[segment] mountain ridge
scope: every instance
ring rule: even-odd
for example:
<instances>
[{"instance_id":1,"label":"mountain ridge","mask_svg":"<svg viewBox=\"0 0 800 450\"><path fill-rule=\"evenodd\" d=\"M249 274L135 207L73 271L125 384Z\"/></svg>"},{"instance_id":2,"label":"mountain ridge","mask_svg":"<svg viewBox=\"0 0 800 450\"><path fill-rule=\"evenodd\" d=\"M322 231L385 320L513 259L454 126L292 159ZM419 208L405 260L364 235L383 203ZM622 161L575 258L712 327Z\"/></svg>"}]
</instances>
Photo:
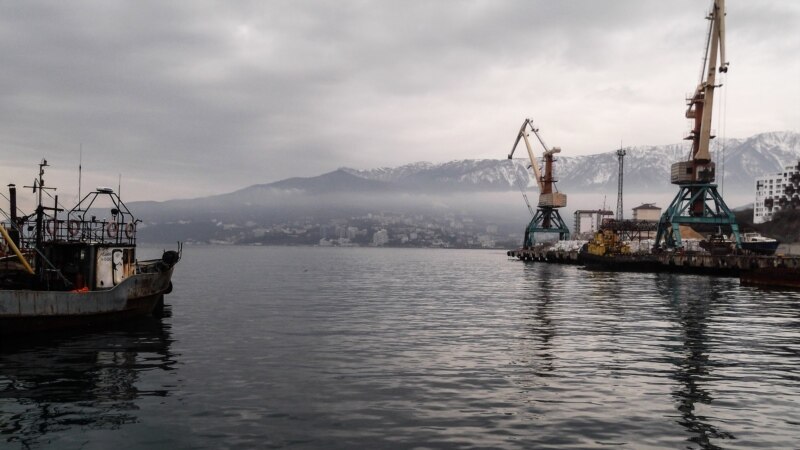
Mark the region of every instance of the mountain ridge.
<instances>
[{"instance_id":1,"label":"mountain ridge","mask_svg":"<svg viewBox=\"0 0 800 450\"><path fill-rule=\"evenodd\" d=\"M468 159L436 164L428 162L416 162L400 166L361 170L344 167L337 169L361 178L389 183L408 190L416 190L428 188L476 190L494 190L535 189L536 185L526 159L501 160L483 159ZM746 193L752 190L755 177L782 171L784 166L800 158L800 133L788 131L764 132L744 139L733 138L715 141L711 151L718 167L718 183L737 193ZM625 160L624 177L626 187L643 192L659 192L670 186L669 173L672 163L687 159L690 151L689 143L627 147ZM561 191L577 193L616 190L618 166L616 150L596 154L558 157L555 169ZM724 164L718 161L724 154Z\"/></svg>"},{"instance_id":2,"label":"mountain ridge","mask_svg":"<svg viewBox=\"0 0 800 450\"><path fill-rule=\"evenodd\" d=\"M537 189L527 159L474 159L452 161L444 163L416 162L397 167L360 170L345 167L313 177L294 177L270 183L252 185L229 193L191 199L160 202L131 202L128 206L146 221L142 225L143 236L161 242L190 238L197 241L256 242L265 230L297 229L301 225L318 233L325 227L342 227L344 223L370 222L375 231L379 229L383 214L397 214L400 222L414 223L429 231L427 223L480 223L521 227L529 218L519 202L519 189L533 195ZM718 180L727 198L742 203L755 196L754 181L756 176L776 173L800 160L800 133L788 132L760 133L745 139L728 139L712 147L712 155L717 162L724 155L724 166L718 162ZM569 221L572 212L604 200L605 194L616 195L618 162L615 150L591 155L560 156L556 164L557 188L570 196L570 204L561 213ZM678 189L668 181L671 163L688 158L689 144L670 144L660 146L637 146L626 149L624 181L626 201L667 201ZM460 229L447 227L449 235L461 233Z\"/></svg>"}]
</instances>

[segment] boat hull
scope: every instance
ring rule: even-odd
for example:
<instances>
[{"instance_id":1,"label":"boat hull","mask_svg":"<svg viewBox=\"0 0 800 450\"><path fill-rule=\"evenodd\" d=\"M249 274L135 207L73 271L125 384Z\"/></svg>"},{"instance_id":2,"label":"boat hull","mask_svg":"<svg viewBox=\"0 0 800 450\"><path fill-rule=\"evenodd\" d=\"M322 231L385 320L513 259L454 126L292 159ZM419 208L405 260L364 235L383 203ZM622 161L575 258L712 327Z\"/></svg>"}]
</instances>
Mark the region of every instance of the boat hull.
<instances>
[{"instance_id":1,"label":"boat hull","mask_svg":"<svg viewBox=\"0 0 800 450\"><path fill-rule=\"evenodd\" d=\"M761 241L759 242L742 242L741 245L743 249L756 254L771 255L775 254L776 251L779 246L779 241Z\"/></svg>"},{"instance_id":2,"label":"boat hull","mask_svg":"<svg viewBox=\"0 0 800 450\"><path fill-rule=\"evenodd\" d=\"M740 282L742 285L755 286L770 288L785 288L800 289L800 268L794 267L764 267L742 272L740 276Z\"/></svg>"},{"instance_id":3,"label":"boat hull","mask_svg":"<svg viewBox=\"0 0 800 450\"><path fill-rule=\"evenodd\" d=\"M98 326L152 313L163 304L163 295L169 292L172 268L162 272L139 274L129 277L112 289L86 292L74 291L54 291L8 290L0 291L0 335L7 335L37 332L66 328Z\"/></svg>"}]
</instances>

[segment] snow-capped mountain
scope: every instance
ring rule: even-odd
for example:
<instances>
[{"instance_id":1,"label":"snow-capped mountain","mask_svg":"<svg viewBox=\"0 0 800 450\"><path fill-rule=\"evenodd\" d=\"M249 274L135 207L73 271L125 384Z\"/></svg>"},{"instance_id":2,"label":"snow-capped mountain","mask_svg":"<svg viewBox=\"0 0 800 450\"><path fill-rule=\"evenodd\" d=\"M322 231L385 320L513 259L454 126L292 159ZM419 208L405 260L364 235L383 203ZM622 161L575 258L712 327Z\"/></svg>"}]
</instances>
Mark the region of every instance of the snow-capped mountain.
<instances>
[{"instance_id":1,"label":"snow-capped mountain","mask_svg":"<svg viewBox=\"0 0 800 450\"><path fill-rule=\"evenodd\" d=\"M208 197L160 202L139 202L128 205L152 221L141 225L149 239L173 240L191 238L197 240L221 239L233 242L247 234L244 230L294 221L342 221L346 218L387 211L432 216L458 212L473 217L488 217L496 224L522 224L529 218L519 199L519 187L534 195L536 188L527 159L467 160L437 164L422 162L399 167L368 170L341 169L314 177L287 179L272 183L249 186L234 192ZM760 175L776 173L800 160L800 133L774 132L761 134L745 139L733 139L715 143L712 149L717 166L717 182L724 185L724 196L735 206L754 199L754 178ZM584 207L597 208L598 198L616 195L618 164L615 148L603 153L581 156L559 156L556 168L559 190L570 195L569 209L561 212L568 219L572 210ZM645 200L665 203L678 189L669 183L670 164L688 158L689 143L662 146L628 147L625 159L625 194L628 201L638 202L637 195L644 194ZM722 158L724 152L724 181Z\"/></svg>"},{"instance_id":2,"label":"snow-capped mountain","mask_svg":"<svg viewBox=\"0 0 800 450\"><path fill-rule=\"evenodd\" d=\"M391 168L382 168L369 170L339 169L356 177L389 183L399 188L414 190L502 190L517 189L521 187L536 188L527 158L512 160L466 160L437 164L422 162ZM758 176L779 172L784 166L797 162L800 157L800 132L769 132L742 139L717 140L712 142L712 153L717 166L717 183L723 185L726 191L734 193L748 193L754 191L754 179ZM678 144L628 147L624 162L624 182L626 191L647 192L661 192L671 188L669 173L672 163L687 159L690 151L689 142ZM616 149L599 154L579 156L560 156L555 166L559 190L572 193L616 191L618 164Z\"/></svg>"},{"instance_id":3,"label":"snow-capped mountain","mask_svg":"<svg viewBox=\"0 0 800 450\"><path fill-rule=\"evenodd\" d=\"M415 163L394 168L381 168L369 170L357 170L346 168L339 169L358 177L372 180L388 182L405 189L416 190L442 189L453 190L508 190L519 185L530 186L533 181L532 177L528 173L526 161L522 160L461 160L440 164L434 164L425 162Z\"/></svg>"}]
</instances>

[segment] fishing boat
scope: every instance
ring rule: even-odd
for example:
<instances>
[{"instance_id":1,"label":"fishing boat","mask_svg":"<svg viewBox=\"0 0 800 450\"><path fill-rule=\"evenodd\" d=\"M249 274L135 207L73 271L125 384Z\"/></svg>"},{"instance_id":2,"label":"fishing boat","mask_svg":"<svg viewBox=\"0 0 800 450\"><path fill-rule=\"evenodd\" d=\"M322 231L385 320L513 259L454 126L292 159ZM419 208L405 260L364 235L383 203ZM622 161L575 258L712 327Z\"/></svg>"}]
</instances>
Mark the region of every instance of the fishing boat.
<instances>
[{"instance_id":1,"label":"fishing boat","mask_svg":"<svg viewBox=\"0 0 800 450\"><path fill-rule=\"evenodd\" d=\"M16 186L9 185L10 210L0 228L4 250L0 262L0 335L39 332L72 327L99 326L142 315L157 314L163 309L164 295L172 291L171 277L175 266L181 258L181 249L165 251L160 259L138 261L136 254L137 225L142 221L136 219L112 188L101 187L79 199L78 204L68 210L60 206L54 187L45 186L44 173L48 161L44 160L39 165L39 176L30 187L38 198L35 212L29 215L18 215ZM44 201L52 198L52 206L45 205Z\"/></svg>"}]
</instances>

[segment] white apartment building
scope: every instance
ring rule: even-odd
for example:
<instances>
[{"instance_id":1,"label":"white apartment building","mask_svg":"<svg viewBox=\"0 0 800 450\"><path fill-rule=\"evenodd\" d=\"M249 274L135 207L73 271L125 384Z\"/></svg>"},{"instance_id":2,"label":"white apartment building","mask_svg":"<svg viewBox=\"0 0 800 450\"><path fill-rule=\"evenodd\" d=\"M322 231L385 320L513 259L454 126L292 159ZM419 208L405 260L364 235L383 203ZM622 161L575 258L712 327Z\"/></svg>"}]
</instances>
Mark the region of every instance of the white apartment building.
<instances>
[{"instance_id":1,"label":"white apartment building","mask_svg":"<svg viewBox=\"0 0 800 450\"><path fill-rule=\"evenodd\" d=\"M613 212L606 210L576 210L574 214L574 221L573 236L577 239L591 239L595 232L599 230L604 219L609 218L613 218Z\"/></svg>"},{"instance_id":2,"label":"white apartment building","mask_svg":"<svg viewBox=\"0 0 800 450\"><path fill-rule=\"evenodd\" d=\"M652 203L645 203L637 207L633 208L633 220L639 220L652 221L659 222L661 215L661 208L656 206Z\"/></svg>"},{"instance_id":3,"label":"white apartment building","mask_svg":"<svg viewBox=\"0 0 800 450\"><path fill-rule=\"evenodd\" d=\"M786 166L783 172L767 176L757 177L755 181L756 186L756 195L754 205L754 223L758 224L766 222L772 219L774 213L782 209L800 207L800 160L796 165L790 166Z\"/></svg>"}]
</instances>

